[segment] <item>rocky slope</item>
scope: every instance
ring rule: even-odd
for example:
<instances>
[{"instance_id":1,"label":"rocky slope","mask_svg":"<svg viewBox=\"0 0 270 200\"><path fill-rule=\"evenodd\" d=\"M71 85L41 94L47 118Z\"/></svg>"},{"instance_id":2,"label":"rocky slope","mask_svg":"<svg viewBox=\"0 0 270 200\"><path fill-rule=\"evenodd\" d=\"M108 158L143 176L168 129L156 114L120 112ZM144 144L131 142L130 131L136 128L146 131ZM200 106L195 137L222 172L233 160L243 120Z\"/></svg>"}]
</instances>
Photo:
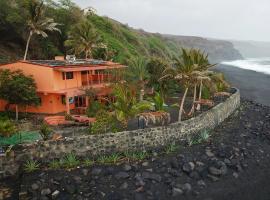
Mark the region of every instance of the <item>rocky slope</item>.
<instances>
[{"instance_id":1,"label":"rocky slope","mask_svg":"<svg viewBox=\"0 0 270 200\"><path fill-rule=\"evenodd\" d=\"M241 59L243 58L241 54L234 46L231 42L223 40L205 39L207 38L197 37L188 36L184 36L164 35L166 36L164 37L168 39L168 41L173 41L177 43L181 46L188 48L197 48L201 49L209 54L209 59L213 62L218 62L226 60L234 60Z\"/></svg>"}]
</instances>

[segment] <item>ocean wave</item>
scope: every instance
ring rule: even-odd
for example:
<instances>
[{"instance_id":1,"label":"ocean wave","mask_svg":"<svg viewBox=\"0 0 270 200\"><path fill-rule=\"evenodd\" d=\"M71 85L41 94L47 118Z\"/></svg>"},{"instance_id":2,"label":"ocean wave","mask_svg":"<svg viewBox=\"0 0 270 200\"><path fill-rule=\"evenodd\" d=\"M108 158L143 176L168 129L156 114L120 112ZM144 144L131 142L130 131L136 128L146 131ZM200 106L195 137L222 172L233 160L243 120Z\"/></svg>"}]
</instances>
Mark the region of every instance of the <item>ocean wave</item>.
<instances>
[{"instance_id":1,"label":"ocean wave","mask_svg":"<svg viewBox=\"0 0 270 200\"><path fill-rule=\"evenodd\" d=\"M249 59L244 60L226 61L221 63L221 64L226 65L228 65L244 69L249 70L250 70L266 74L270 75L270 58L251 58Z\"/></svg>"}]
</instances>

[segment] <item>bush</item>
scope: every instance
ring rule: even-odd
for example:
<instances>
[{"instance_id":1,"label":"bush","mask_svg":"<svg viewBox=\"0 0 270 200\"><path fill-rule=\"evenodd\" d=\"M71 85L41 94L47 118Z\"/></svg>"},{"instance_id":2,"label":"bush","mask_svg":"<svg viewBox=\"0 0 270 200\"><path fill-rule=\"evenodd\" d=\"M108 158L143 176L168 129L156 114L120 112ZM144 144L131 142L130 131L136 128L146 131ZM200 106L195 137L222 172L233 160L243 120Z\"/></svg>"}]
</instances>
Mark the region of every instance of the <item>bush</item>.
<instances>
[{"instance_id":1,"label":"bush","mask_svg":"<svg viewBox=\"0 0 270 200\"><path fill-rule=\"evenodd\" d=\"M43 123L40 128L40 131L39 132L41 136L43 139L44 140L48 140L50 136L51 132L52 134L52 129L45 123Z\"/></svg>"},{"instance_id":2,"label":"bush","mask_svg":"<svg viewBox=\"0 0 270 200\"><path fill-rule=\"evenodd\" d=\"M73 168L80 164L80 162L77 158L76 155L75 155L72 153L68 154L62 161L62 165L67 168Z\"/></svg>"},{"instance_id":3,"label":"bush","mask_svg":"<svg viewBox=\"0 0 270 200\"><path fill-rule=\"evenodd\" d=\"M90 130L91 134L99 134L109 132L117 132L122 130L122 127L120 122L113 116L108 112L104 110L100 110L96 115L96 122L94 122L91 126Z\"/></svg>"},{"instance_id":4,"label":"bush","mask_svg":"<svg viewBox=\"0 0 270 200\"><path fill-rule=\"evenodd\" d=\"M98 112L102 109L104 109L105 106L101 103L97 101L92 101L94 102L91 102L87 109L86 113L88 117L95 117Z\"/></svg>"},{"instance_id":5,"label":"bush","mask_svg":"<svg viewBox=\"0 0 270 200\"><path fill-rule=\"evenodd\" d=\"M208 88L204 86L203 85L202 92L202 98L205 99L210 99L211 95L209 88Z\"/></svg>"},{"instance_id":6,"label":"bush","mask_svg":"<svg viewBox=\"0 0 270 200\"><path fill-rule=\"evenodd\" d=\"M15 124L13 123L9 120L1 120L0 123L0 136L7 137L9 137L16 133L17 131Z\"/></svg>"},{"instance_id":7,"label":"bush","mask_svg":"<svg viewBox=\"0 0 270 200\"><path fill-rule=\"evenodd\" d=\"M187 141L188 141L188 145L190 146L202 143L203 142L208 140L210 136L210 132L209 131L205 129L205 130L200 131L198 134L193 134L195 135L188 136Z\"/></svg>"},{"instance_id":8,"label":"bush","mask_svg":"<svg viewBox=\"0 0 270 200\"><path fill-rule=\"evenodd\" d=\"M40 164L36 161L32 160L28 160L24 165L24 170L29 173L37 170L40 168Z\"/></svg>"}]
</instances>

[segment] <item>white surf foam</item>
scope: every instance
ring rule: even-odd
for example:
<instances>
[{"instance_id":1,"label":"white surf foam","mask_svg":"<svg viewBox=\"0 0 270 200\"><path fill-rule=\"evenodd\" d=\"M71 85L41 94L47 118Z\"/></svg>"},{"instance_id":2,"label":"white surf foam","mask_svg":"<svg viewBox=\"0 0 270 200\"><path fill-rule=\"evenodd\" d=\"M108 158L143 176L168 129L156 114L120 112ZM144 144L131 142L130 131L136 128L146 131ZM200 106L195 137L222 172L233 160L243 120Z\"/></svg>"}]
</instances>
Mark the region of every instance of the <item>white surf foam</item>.
<instances>
[{"instance_id":1,"label":"white surf foam","mask_svg":"<svg viewBox=\"0 0 270 200\"><path fill-rule=\"evenodd\" d=\"M223 62L220 64L228 65L244 69L249 70L250 70L266 74L270 75L270 58L250 58L252 59L241 60L229 61Z\"/></svg>"}]
</instances>

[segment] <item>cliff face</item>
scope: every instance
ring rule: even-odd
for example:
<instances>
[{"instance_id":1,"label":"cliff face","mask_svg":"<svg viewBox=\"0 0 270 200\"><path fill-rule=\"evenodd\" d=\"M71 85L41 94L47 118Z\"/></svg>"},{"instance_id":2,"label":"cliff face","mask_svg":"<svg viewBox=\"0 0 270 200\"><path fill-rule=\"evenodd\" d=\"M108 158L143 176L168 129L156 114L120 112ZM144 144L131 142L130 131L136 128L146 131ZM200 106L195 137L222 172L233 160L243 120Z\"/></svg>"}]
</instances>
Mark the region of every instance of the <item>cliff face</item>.
<instances>
[{"instance_id":1,"label":"cliff face","mask_svg":"<svg viewBox=\"0 0 270 200\"><path fill-rule=\"evenodd\" d=\"M239 41L233 40L235 41L231 41L237 50L246 58L267 57L270 57L270 42L266 42L248 41Z\"/></svg>"},{"instance_id":2,"label":"cliff face","mask_svg":"<svg viewBox=\"0 0 270 200\"><path fill-rule=\"evenodd\" d=\"M243 56L241 54L234 46L231 42L223 40L220 40L208 39L200 37L186 36L165 35L163 36L169 41L173 41L177 43L179 45L183 47L190 48L198 48L204 51L209 54L209 58L211 62L217 63L223 61L232 60L243 59Z\"/></svg>"}]
</instances>

